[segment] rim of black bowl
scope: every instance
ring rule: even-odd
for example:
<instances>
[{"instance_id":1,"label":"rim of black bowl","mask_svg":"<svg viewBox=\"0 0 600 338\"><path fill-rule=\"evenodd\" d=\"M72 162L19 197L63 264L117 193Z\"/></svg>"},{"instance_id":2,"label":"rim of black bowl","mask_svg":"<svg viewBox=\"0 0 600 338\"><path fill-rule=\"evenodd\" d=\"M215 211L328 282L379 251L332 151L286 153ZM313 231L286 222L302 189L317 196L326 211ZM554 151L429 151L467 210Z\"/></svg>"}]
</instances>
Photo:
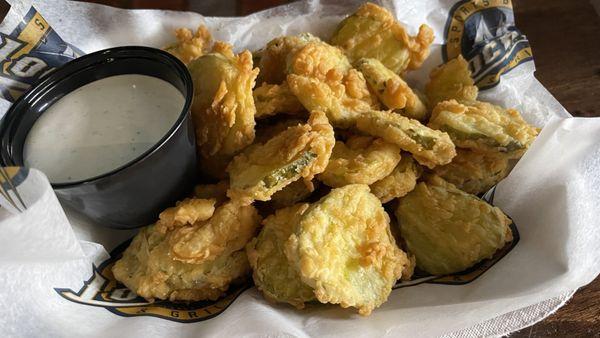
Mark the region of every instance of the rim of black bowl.
<instances>
[{"instance_id":1,"label":"rim of black bowl","mask_svg":"<svg viewBox=\"0 0 600 338\"><path fill-rule=\"evenodd\" d=\"M0 134L4 134L4 130L9 125L11 118L15 118L13 111L19 106L36 100L38 96L58 82L74 74L89 68L111 63L120 58L142 58L150 56L158 56L169 63L185 85L185 100L184 105L177 119L165 135L146 151L122 165L112 170L102 174L74 182L50 183L54 189L60 189L89 184L115 174L147 158L171 138L186 117L191 105L193 96L193 84L191 76L187 68L179 59L165 51L155 48L143 46L120 46L101 50L84 55L61 66L45 76L12 104L5 116L0 127ZM8 158L12 165L16 165L10 150ZM137 73L124 73L123 75Z\"/></svg>"}]
</instances>

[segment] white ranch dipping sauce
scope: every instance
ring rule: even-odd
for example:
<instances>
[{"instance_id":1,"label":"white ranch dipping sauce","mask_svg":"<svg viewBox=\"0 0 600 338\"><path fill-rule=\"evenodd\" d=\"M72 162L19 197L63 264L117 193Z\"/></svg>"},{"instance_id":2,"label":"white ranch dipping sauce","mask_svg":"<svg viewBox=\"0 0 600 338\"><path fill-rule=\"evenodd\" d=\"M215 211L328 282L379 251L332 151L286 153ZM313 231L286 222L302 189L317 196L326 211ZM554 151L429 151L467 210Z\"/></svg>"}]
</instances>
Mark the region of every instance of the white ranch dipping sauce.
<instances>
[{"instance_id":1,"label":"white ranch dipping sauce","mask_svg":"<svg viewBox=\"0 0 600 338\"><path fill-rule=\"evenodd\" d=\"M24 149L24 159L25 165L42 170L52 183L63 183L83 180L109 172L126 164L146 151L163 138L177 120L184 106L185 98L173 85L161 79L145 75L127 74L108 77L87 84L64 96L45 111L34 124L26 139Z\"/></svg>"}]
</instances>

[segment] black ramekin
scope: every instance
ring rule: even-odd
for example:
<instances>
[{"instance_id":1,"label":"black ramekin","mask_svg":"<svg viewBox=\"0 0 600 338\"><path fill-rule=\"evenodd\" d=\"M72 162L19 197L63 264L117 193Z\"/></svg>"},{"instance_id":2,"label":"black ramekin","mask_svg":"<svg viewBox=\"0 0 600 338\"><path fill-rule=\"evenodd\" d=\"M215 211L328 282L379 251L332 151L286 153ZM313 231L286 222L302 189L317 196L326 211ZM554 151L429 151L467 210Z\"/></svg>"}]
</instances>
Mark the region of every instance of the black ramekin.
<instances>
[{"instance_id":1,"label":"black ramekin","mask_svg":"<svg viewBox=\"0 0 600 338\"><path fill-rule=\"evenodd\" d=\"M111 76L125 74L140 74L160 78L174 85L185 97L185 105L178 119L163 138L147 151L123 166L96 177L76 182L52 184L57 195L63 203L87 216L97 223L114 228L132 228L147 225L156 221L159 213L191 190L196 178L196 155L194 130L190 113L191 102L193 97L193 84L187 68L178 59L163 51L149 47L129 46L107 49L83 56L64 65L45 77L12 105L0 124L0 156L4 165L24 166L23 149L26 137L36 120L51 105L70 92L88 83Z\"/></svg>"}]
</instances>

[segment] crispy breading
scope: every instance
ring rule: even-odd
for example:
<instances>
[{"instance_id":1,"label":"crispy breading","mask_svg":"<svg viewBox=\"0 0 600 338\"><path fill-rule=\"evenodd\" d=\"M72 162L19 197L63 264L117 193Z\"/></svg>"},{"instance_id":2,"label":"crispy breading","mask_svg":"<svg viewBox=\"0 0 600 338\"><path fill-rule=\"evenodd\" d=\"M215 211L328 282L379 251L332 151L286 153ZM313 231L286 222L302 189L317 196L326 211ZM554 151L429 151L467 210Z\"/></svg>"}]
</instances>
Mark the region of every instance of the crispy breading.
<instances>
[{"instance_id":1,"label":"crispy breading","mask_svg":"<svg viewBox=\"0 0 600 338\"><path fill-rule=\"evenodd\" d=\"M206 53L208 51L211 40L211 35L207 28L203 25L200 25L194 35L191 30L186 28L180 28L175 30L175 34L177 42L166 47L165 50L175 56L185 64L187 65L192 61Z\"/></svg>"},{"instance_id":2,"label":"crispy breading","mask_svg":"<svg viewBox=\"0 0 600 338\"><path fill-rule=\"evenodd\" d=\"M315 296L311 287L303 283L297 272L290 264L284 252L284 244L292 233L302 214L310 206L306 204L298 204L290 207L278 210L263 221L263 227L259 235L247 245L246 250L253 273L253 278L256 286L269 301L288 303L300 309L304 307L304 303L315 300Z\"/></svg>"},{"instance_id":3,"label":"crispy breading","mask_svg":"<svg viewBox=\"0 0 600 338\"><path fill-rule=\"evenodd\" d=\"M193 194L195 198L208 199L214 199L216 202L216 206L220 205L227 200L226 192L229 188L229 184L228 180L222 180L215 184L200 184L194 187L194 191Z\"/></svg>"},{"instance_id":4,"label":"crispy breading","mask_svg":"<svg viewBox=\"0 0 600 338\"><path fill-rule=\"evenodd\" d=\"M375 94L388 109L394 110L398 113L407 117L423 121L428 118L428 111L426 106L421 99L408 85L401 77L384 66L379 60L371 58L365 58L357 60L356 65L357 69L363 74L367 82Z\"/></svg>"},{"instance_id":5,"label":"crispy breading","mask_svg":"<svg viewBox=\"0 0 600 338\"><path fill-rule=\"evenodd\" d=\"M354 136L345 141L347 142L337 141L335 145L327 167L323 173L319 174L318 179L330 187L340 187L345 185L358 183L363 184L371 184L389 175L401 159L400 149L397 145L387 142L382 139L365 136Z\"/></svg>"},{"instance_id":6,"label":"crispy breading","mask_svg":"<svg viewBox=\"0 0 600 338\"><path fill-rule=\"evenodd\" d=\"M389 142L397 145L402 149L411 153L416 161L430 168L449 163L456 154L455 147L452 141L447 133L432 129L422 125L419 121L412 119L387 111L371 111L358 117L356 128L359 130L373 136L380 137Z\"/></svg>"},{"instance_id":7,"label":"crispy breading","mask_svg":"<svg viewBox=\"0 0 600 338\"><path fill-rule=\"evenodd\" d=\"M426 86L426 93L431 109L440 102L453 99L459 101L473 101L477 99L478 92L478 88L471 77L471 73L468 67L468 64L461 54L457 58L453 59L431 71L429 75L430 79Z\"/></svg>"},{"instance_id":8,"label":"crispy breading","mask_svg":"<svg viewBox=\"0 0 600 338\"><path fill-rule=\"evenodd\" d=\"M457 155L449 164L443 166L439 166L433 169L436 174L463 191L473 194L478 194L486 192L495 185L507 175L509 171L509 161L507 157L500 153L495 154L491 153L480 153L458 148Z\"/></svg>"},{"instance_id":9,"label":"crispy breading","mask_svg":"<svg viewBox=\"0 0 600 338\"><path fill-rule=\"evenodd\" d=\"M483 259L491 258L496 251L512 240L512 234L508 226L512 221L499 209L474 196L461 191L451 184L436 176L432 176L425 182L419 183L415 189L400 200L396 213L400 226L401 236L405 240L409 252L416 256L417 267L434 275L442 275L460 272L467 269Z\"/></svg>"},{"instance_id":10,"label":"crispy breading","mask_svg":"<svg viewBox=\"0 0 600 338\"><path fill-rule=\"evenodd\" d=\"M260 87L254 89L253 93L256 110L255 118L257 119L269 117L281 113L294 115L303 112L304 108L300 102L291 91L287 83L279 85L263 83Z\"/></svg>"},{"instance_id":11,"label":"crispy breading","mask_svg":"<svg viewBox=\"0 0 600 338\"><path fill-rule=\"evenodd\" d=\"M385 302L396 280L401 277L402 270L409 262L406 254L397 247L389 226L390 221L379 200L370 193L367 185L355 184L335 189L310 207L302 216L294 231L285 244L285 254L301 277L303 282L313 288L316 298L323 303L339 304L343 307L356 307L361 315L369 315L373 309Z\"/></svg>"},{"instance_id":12,"label":"crispy breading","mask_svg":"<svg viewBox=\"0 0 600 338\"><path fill-rule=\"evenodd\" d=\"M252 69L252 57L248 50L234 56L230 46L224 43L216 43L212 53L204 55L190 63L189 69L194 81L194 101L192 107L192 114L196 130L197 144L203 157L207 158L214 156L231 157L254 141L255 107L252 92L258 69Z\"/></svg>"},{"instance_id":13,"label":"crispy breading","mask_svg":"<svg viewBox=\"0 0 600 338\"><path fill-rule=\"evenodd\" d=\"M230 176L230 188L227 194L231 198L239 198L250 204L253 200L268 201L273 194L293 182L301 178L308 180L324 170L329 160L335 141L333 129L323 112L312 112L307 124L290 127L265 143L252 145L235 157L227 169Z\"/></svg>"},{"instance_id":14,"label":"crispy breading","mask_svg":"<svg viewBox=\"0 0 600 338\"><path fill-rule=\"evenodd\" d=\"M414 189L417 180L420 176L422 172L421 168L413 159L410 155L403 153L401 160L389 175L371 184L370 187L372 193L379 198L382 203L386 203L396 198L404 196Z\"/></svg>"},{"instance_id":15,"label":"crispy breading","mask_svg":"<svg viewBox=\"0 0 600 338\"><path fill-rule=\"evenodd\" d=\"M287 61L288 55L312 41L320 41L320 39L308 33L303 33L295 36L284 36L278 37L270 41L260 53L260 62L258 65L260 70L259 77L259 83L280 84L285 81L287 73Z\"/></svg>"},{"instance_id":16,"label":"crispy breading","mask_svg":"<svg viewBox=\"0 0 600 338\"><path fill-rule=\"evenodd\" d=\"M244 278L251 271L245 252L241 250L225 255L218 256L213 261L200 264L190 264L174 260L169 255L170 248L168 239L169 235L156 231L156 227L152 225L142 229L136 236L112 269L114 277L138 295L150 301L157 299L186 301L215 300L225 292L231 283Z\"/></svg>"},{"instance_id":17,"label":"crispy breading","mask_svg":"<svg viewBox=\"0 0 600 338\"><path fill-rule=\"evenodd\" d=\"M204 222L197 222L190 226L181 227L176 229L170 234L169 243L171 247L170 254L172 259L188 263L198 264L211 261L222 255L226 255L243 248L254 235L260 220L257 210L251 205L241 205L236 201L230 201L217 208L211 218Z\"/></svg>"},{"instance_id":18,"label":"crispy breading","mask_svg":"<svg viewBox=\"0 0 600 338\"><path fill-rule=\"evenodd\" d=\"M287 82L292 92L307 110L312 111L318 110L326 113L333 126L344 128L351 126L359 114L370 109L377 109L378 105L377 100L369 90L364 75L352 68L345 55L337 48L320 41L318 42L309 42L303 47L288 56L288 71Z\"/></svg>"},{"instance_id":19,"label":"crispy breading","mask_svg":"<svg viewBox=\"0 0 600 338\"><path fill-rule=\"evenodd\" d=\"M392 14L387 10L371 3L365 3L353 14L342 21L339 25L331 40L332 44L341 47L352 63L362 58L374 58L379 60L388 68L398 74L407 70L418 69L429 54L429 47L434 38L433 30L428 25L420 25L417 36L410 36L402 25L396 21Z\"/></svg>"},{"instance_id":20,"label":"crispy breading","mask_svg":"<svg viewBox=\"0 0 600 338\"><path fill-rule=\"evenodd\" d=\"M308 181L301 179L291 183L282 189L271 196L270 204L275 208L280 208L287 207L291 206L308 198L315 189L316 184L318 187L319 182L315 179Z\"/></svg>"},{"instance_id":21,"label":"crispy breading","mask_svg":"<svg viewBox=\"0 0 600 338\"><path fill-rule=\"evenodd\" d=\"M169 208L160 213L158 222L156 224L156 229L158 232L165 233L170 230L186 225L191 225L199 221L204 221L210 218L214 214L216 199L185 198L184 200L177 202L175 207Z\"/></svg>"},{"instance_id":22,"label":"crispy breading","mask_svg":"<svg viewBox=\"0 0 600 338\"><path fill-rule=\"evenodd\" d=\"M503 108L486 102L476 101L460 103L454 100L440 102L434 109L428 126L448 133L457 147L466 148L479 152L492 153L502 153L511 158L520 158L534 140L538 133L538 129L528 124L516 110Z\"/></svg>"}]
</instances>

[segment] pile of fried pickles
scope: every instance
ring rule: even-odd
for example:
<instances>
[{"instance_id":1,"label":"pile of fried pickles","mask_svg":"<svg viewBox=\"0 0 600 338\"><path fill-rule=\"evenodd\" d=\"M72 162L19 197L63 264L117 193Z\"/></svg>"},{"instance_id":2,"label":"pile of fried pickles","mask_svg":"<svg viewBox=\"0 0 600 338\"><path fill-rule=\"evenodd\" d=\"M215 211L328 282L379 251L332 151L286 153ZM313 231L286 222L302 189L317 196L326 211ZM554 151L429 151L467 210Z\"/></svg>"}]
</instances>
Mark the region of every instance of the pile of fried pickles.
<instances>
[{"instance_id":1,"label":"pile of fried pickles","mask_svg":"<svg viewBox=\"0 0 600 338\"><path fill-rule=\"evenodd\" d=\"M224 295L231 283L243 283L251 274L256 286L269 301L288 303L300 309L307 303L328 303L354 308L364 316L385 302L398 279L409 280L415 268L435 276L461 272L489 257L513 239L508 216L478 197L503 179L537 136L538 129L525 122L518 111L477 100L478 92L466 62L461 56L433 70L423 93L409 86L402 76L422 65L434 40L432 29L423 24L414 37L385 9L367 2L340 23L332 37L326 41L307 33L274 38L261 51L234 53L231 45L220 41L212 42L210 33L202 25L195 34L187 29L176 30L177 43L165 49L186 63L194 81L193 121L195 125L202 184L195 187L194 194L161 213L157 222L141 230L113 268L115 278L143 298L177 301L215 300Z\"/></svg>"}]
</instances>

